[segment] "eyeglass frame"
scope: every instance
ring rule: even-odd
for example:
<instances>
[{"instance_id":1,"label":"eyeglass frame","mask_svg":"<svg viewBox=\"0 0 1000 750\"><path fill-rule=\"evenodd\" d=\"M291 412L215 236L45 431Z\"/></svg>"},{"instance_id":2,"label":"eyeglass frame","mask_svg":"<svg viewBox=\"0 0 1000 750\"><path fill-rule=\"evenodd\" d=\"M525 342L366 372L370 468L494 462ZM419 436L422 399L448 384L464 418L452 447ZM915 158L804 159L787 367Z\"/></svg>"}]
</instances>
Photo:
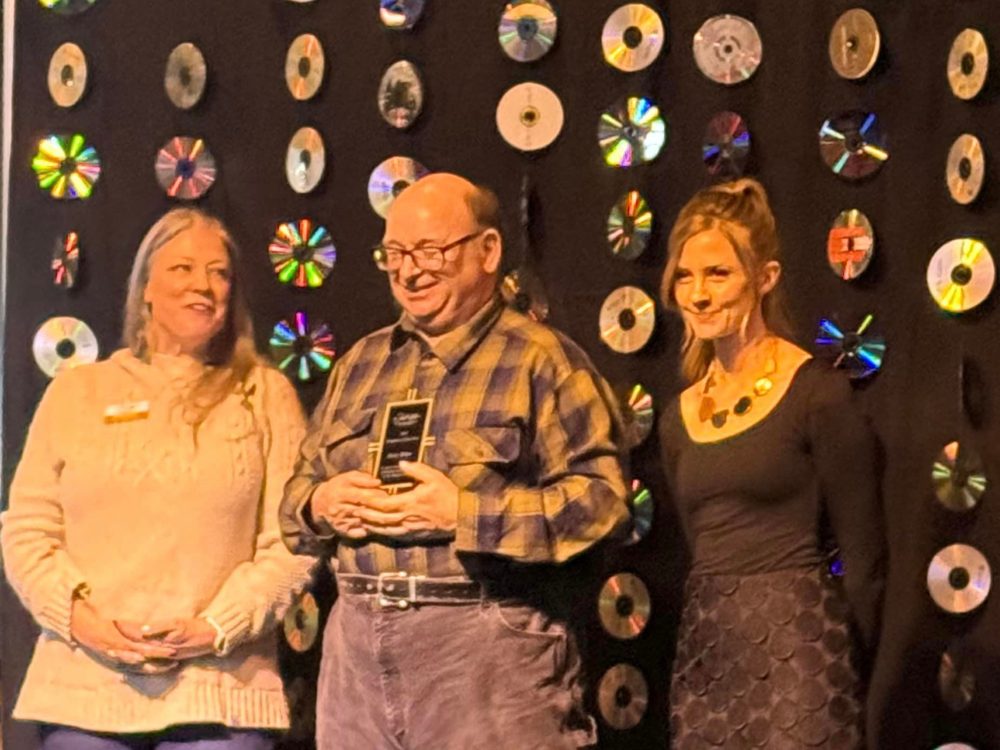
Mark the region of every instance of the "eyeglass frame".
<instances>
[{"instance_id":1,"label":"eyeglass frame","mask_svg":"<svg viewBox=\"0 0 1000 750\"><path fill-rule=\"evenodd\" d=\"M378 268L383 271L392 272L401 268L405 257L409 256L415 268L425 271L438 271L445 267L447 252L462 245L489 231L489 228L484 228L441 246L429 245L422 246L418 245L410 249L394 247L390 248L381 243L373 248L372 252L373 260ZM390 267L387 255L390 250L399 254L399 263L394 267ZM425 256L424 262L418 261L418 252L433 253L429 258ZM427 261L437 258L439 265L425 266Z\"/></svg>"}]
</instances>

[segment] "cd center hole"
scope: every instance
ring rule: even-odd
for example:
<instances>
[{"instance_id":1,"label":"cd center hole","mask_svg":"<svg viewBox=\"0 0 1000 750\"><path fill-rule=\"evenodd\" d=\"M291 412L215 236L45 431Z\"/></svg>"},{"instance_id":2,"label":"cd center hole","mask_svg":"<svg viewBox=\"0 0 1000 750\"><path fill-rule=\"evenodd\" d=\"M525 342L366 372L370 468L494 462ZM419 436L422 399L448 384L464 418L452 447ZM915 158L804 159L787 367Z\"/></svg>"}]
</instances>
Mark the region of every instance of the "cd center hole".
<instances>
[{"instance_id":1,"label":"cd center hole","mask_svg":"<svg viewBox=\"0 0 1000 750\"><path fill-rule=\"evenodd\" d=\"M69 175L76 171L77 165L75 159L68 157L64 160L63 160L60 166L60 173L64 175Z\"/></svg>"},{"instance_id":2,"label":"cd center hole","mask_svg":"<svg viewBox=\"0 0 1000 750\"><path fill-rule=\"evenodd\" d=\"M970 52L966 52L961 59L961 70L964 75L971 75L975 69L975 56Z\"/></svg>"},{"instance_id":3,"label":"cd center hole","mask_svg":"<svg viewBox=\"0 0 1000 750\"><path fill-rule=\"evenodd\" d=\"M634 611L634 603L631 597L625 596L618 596L615 603L615 607L617 614L623 617L629 617Z\"/></svg>"},{"instance_id":4,"label":"cd center hole","mask_svg":"<svg viewBox=\"0 0 1000 750\"><path fill-rule=\"evenodd\" d=\"M522 112L521 117L522 123L528 126L534 125L539 118L539 113L534 107L528 107Z\"/></svg>"},{"instance_id":5,"label":"cd center hole","mask_svg":"<svg viewBox=\"0 0 1000 750\"><path fill-rule=\"evenodd\" d=\"M402 191L408 187L410 183L405 180L398 180L393 183L392 189L392 193L393 197L397 197Z\"/></svg>"},{"instance_id":6,"label":"cd center hole","mask_svg":"<svg viewBox=\"0 0 1000 750\"><path fill-rule=\"evenodd\" d=\"M843 350L847 353L851 354L855 353L861 343L861 337L856 333L850 332L845 335L843 341Z\"/></svg>"},{"instance_id":7,"label":"cd center hole","mask_svg":"<svg viewBox=\"0 0 1000 750\"><path fill-rule=\"evenodd\" d=\"M630 26L623 32L623 40L627 47L631 49L635 49L642 43L643 37L642 30L635 26Z\"/></svg>"},{"instance_id":8,"label":"cd center hole","mask_svg":"<svg viewBox=\"0 0 1000 750\"><path fill-rule=\"evenodd\" d=\"M619 708L624 708L630 705L633 697L630 689L625 686L620 686L615 692L615 703Z\"/></svg>"},{"instance_id":9,"label":"cd center hole","mask_svg":"<svg viewBox=\"0 0 1000 750\"><path fill-rule=\"evenodd\" d=\"M76 351L76 347L73 341L69 339L63 339L56 344L55 349L58 356L64 359L68 359L74 355Z\"/></svg>"},{"instance_id":10,"label":"cd center hole","mask_svg":"<svg viewBox=\"0 0 1000 750\"><path fill-rule=\"evenodd\" d=\"M75 74L72 66L67 64L61 70L60 78L63 85L68 86L74 85L75 81Z\"/></svg>"},{"instance_id":11,"label":"cd center hole","mask_svg":"<svg viewBox=\"0 0 1000 750\"><path fill-rule=\"evenodd\" d=\"M304 78L308 76L311 70L311 63L308 57L303 56L299 59L298 68L298 72L299 76Z\"/></svg>"},{"instance_id":12,"label":"cd center hole","mask_svg":"<svg viewBox=\"0 0 1000 750\"><path fill-rule=\"evenodd\" d=\"M971 281L973 273L971 268L965 264L959 264L952 270L951 277L952 281L956 284L963 286L967 284Z\"/></svg>"},{"instance_id":13,"label":"cd center hole","mask_svg":"<svg viewBox=\"0 0 1000 750\"><path fill-rule=\"evenodd\" d=\"M300 609L301 610L296 611L295 618L295 622L296 628L300 629L304 629L307 624L307 618L304 612Z\"/></svg>"},{"instance_id":14,"label":"cd center hole","mask_svg":"<svg viewBox=\"0 0 1000 750\"><path fill-rule=\"evenodd\" d=\"M187 87L191 85L192 81L192 76L189 68L185 66L180 69L178 76L179 80L183 87Z\"/></svg>"},{"instance_id":15,"label":"cd center hole","mask_svg":"<svg viewBox=\"0 0 1000 750\"><path fill-rule=\"evenodd\" d=\"M297 336L292 345L292 348L296 356L301 357L309 355L313 348L311 337L305 336Z\"/></svg>"},{"instance_id":16,"label":"cd center hole","mask_svg":"<svg viewBox=\"0 0 1000 750\"><path fill-rule=\"evenodd\" d=\"M858 45L858 38L854 36L850 36L846 41L846 45L847 49L852 51L857 49Z\"/></svg>"},{"instance_id":17,"label":"cd center hole","mask_svg":"<svg viewBox=\"0 0 1000 750\"><path fill-rule=\"evenodd\" d=\"M311 259L312 253L312 248L305 244L298 244L294 246L292 254L294 259L300 262L305 262Z\"/></svg>"},{"instance_id":18,"label":"cd center hole","mask_svg":"<svg viewBox=\"0 0 1000 750\"><path fill-rule=\"evenodd\" d=\"M194 175L196 169L195 164L190 158L182 158L177 162L176 173L180 178L189 179Z\"/></svg>"},{"instance_id":19,"label":"cd center hole","mask_svg":"<svg viewBox=\"0 0 1000 750\"><path fill-rule=\"evenodd\" d=\"M723 45L723 52L728 56L733 54L735 50L733 43L727 43Z\"/></svg>"},{"instance_id":20,"label":"cd center hole","mask_svg":"<svg viewBox=\"0 0 1000 750\"><path fill-rule=\"evenodd\" d=\"M959 176L964 180L966 180L971 176L972 166L970 159L967 157L963 157L960 161L958 167Z\"/></svg>"},{"instance_id":21,"label":"cd center hole","mask_svg":"<svg viewBox=\"0 0 1000 750\"><path fill-rule=\"evenodd\" d=\"M304 150L299 154L299 159L300 167L306 170L308 170L311 164L311 154L308 150Z\"/></svg>"},{"instance_id":22,"label":"cd center hole","mask_svg":"<svg viewBox=\"0 0 1000 750\"><path fill-rule=\"evenodd\" d=\"M859 151L864 145L864 140L858 133L852 133L847 136L845 142L848 150L855 152Z\"/></svg>"},{"instance_id":23,"label":"cd center hole","mask_svg":"<svg viewBox=\"0 0 1000 750\"><path fill-rule=\"evenodd\" d=\"M538 23L536 19L532 18L523 18L518 21L517 28L518 35L521 40L529 40L536 36L538 31Z\"/></svg>"},{"instance_id":24,"label":"cd center hole","mask_svg":"<svg viewBox=\"0 0 1000 750\"><path fill-rule=\"evenodd\" d=\"M636 318L634 312L631 310L627 309L620 312L618 317L618 321L621 328L626 331L632 329L636 324Z\"/></svg>"},{"instance_id":25,"label":"cd center hole","mask_svg":"<svg viewBox=\"0 0 1000 750\"><path fill-rule=\"evenodd\" d=\"M971 578L967 570L962 567L957 567L950 571L948 578L949 583L954 589L959 590L966 588L969 585Z\"/></svg>"}]
</instances>

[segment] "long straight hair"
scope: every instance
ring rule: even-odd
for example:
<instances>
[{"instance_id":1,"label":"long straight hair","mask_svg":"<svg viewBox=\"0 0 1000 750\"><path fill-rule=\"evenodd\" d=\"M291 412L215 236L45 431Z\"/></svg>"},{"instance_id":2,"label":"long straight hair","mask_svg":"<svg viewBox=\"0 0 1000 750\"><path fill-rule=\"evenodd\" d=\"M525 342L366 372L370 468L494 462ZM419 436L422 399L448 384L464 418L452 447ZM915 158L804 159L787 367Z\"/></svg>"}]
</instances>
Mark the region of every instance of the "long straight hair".
<instances>
[{"instance_id":1,"label":"long straight hair","mask_svg":"<svg viewBox=\"0 0 1000 750\"><path fill-rule=\"evenodd\" d=\"M211 409L245 382L250 372L259 362L254 341L253 326L243 287L239 250L228 231L219 219L195 208L184 207L171 210L154 223L141 241L130 274L124 312L123 343L137 357L148 362L152 354L148 334L151 312L144 298L153 259L158 250L174 238L196 226L202 226L216 232L226 249L230 263L230 293L223 327L209 342L205 359L206 368L184 399L184 417L191 424L198 425L206 418Z\"/></svg>"},{"instance_id":2,"label":"long straight hair","mask_svg":"<svg viewBox=\"0 0 1000 750\"><path fill-rule=\"evenodd\" d=\"M714 229L723 234L732 245L748 278L755 280L767 262L780 260L780 245L774 216L764 187L751 177L704 188L694 195L681 210L669 236L667 261L660 288L661 301L668 307L677 308L674 290L676 272L685 243L695 235ZM713 342L696 338L691 328L685 323L685 336L682 348L682 373L689 384L704 377L714 356ZM767 330L784 337L790 337L792 331L780 288L776 287L761 298L755 284L750 283L755 305L760 305Z\"/></svg>"}]
</instances>

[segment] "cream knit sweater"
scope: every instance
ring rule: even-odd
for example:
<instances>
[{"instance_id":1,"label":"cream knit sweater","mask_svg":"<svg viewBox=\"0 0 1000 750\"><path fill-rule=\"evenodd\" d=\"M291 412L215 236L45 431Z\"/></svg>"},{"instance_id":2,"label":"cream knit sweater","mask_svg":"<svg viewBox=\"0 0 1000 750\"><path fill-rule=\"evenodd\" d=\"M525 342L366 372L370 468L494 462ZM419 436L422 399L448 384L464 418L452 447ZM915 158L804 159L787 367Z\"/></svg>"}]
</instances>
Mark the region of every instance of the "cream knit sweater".
<instances>
[{"instance_id":1,"label":"cream knit sweater","mask_svg":"<svg viewBox=\"0 0 1000 750\"><path fill-rule=\"evenodd\" d=\"M293 388L278 370L260 367L252 373L245 394L231 395L212 411L196 433L181 418L178 400L202 368L194 359L156 355L148 365L122 349L106 361L63 372L50 384L37 410L10 490L9 509L0 518L0 537L7 577L42 629L13 716L115 733L155 731L177 723L220 723L235 727L283 728L288 726L288 712L277 667L275 624L307 582L314 559L289 555L280 540L276 512L304 430L302 411ZM209 615L227 632L228 655L192 659L166 675L147 676L121 671L89 650L70 643L71 592L85 582L94 606L106 617L141 622ZM148 401L148 416L122 421L108 419L108 407L132 407L136 417Z\"/></svg>"}]
</instances>

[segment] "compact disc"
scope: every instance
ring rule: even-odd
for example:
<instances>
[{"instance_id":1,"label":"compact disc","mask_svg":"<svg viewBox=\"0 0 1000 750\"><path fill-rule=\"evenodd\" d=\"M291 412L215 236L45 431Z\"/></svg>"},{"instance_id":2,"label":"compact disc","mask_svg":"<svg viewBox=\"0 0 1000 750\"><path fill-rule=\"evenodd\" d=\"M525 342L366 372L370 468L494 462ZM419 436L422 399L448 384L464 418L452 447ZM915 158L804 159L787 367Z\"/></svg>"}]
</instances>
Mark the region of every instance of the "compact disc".
<instances>
[{"instance_id":1,"label":"compact disc","mask_svg":"<svg viewBox=\"0 0 1000 750\"><path fill-rule=\"evenodd\" d=\"M927 584L931 597L940 608L951 613L960 614L969 612L980 606L989 594L991 579L990 567L985 557L976 548L963 544L953 544L942 549L934 555L928 567Z\"/></svg>"},{"instance_id":2,"label":"compact disc","mask_svg":"<svg viewBox=\"0 0 1000 750\"><path fill-rule=\"evenodd\" d=\"M367 188L370 205L379 216L386 218L389 210L396 197L407 187L428 174L428 170L420 163L408 157L397 156L388 158L379 164L372 172L369 179Z\"/></svg>"},{"instance_id":3,"label":"compact disc","mask_svg":"<svg viewBox=\"0 0 1000 750\"><path fill-rule=\"evenodd\" d=\"M33 355L37 365L50 378L55 376L60 371L96 361L99 354L98 342L91 328L83 321L73 317L52 317L41 325L35 334L32 346Z\"/></svg>"},{"instance_id":4,"label":"compact disc","mask_svg":"<svg viewBox=\"0 0 1000 750\"><path fill-rule=\"evenodd\" d=\"M878 25L871 13L861 8L853 8L844 12L833 25L830 35L828 49L830 61L837 74L843 78L854 80L862 78L869 73L878 58L881 41Z\"/></svg>"},{"instance_id":5,"label":"compact disc","mask_svg":"<svg viewBox=\"0 0 1000 750\"><path fill-rule=\"evenodd\" d=\"M384 120L393 127L403 129L412 125L422 111L424 100L424 87L419 71L413 63L407 60L399 60L388 67L379 83L378 102L379 110Z\"/></svg>"},{"instance_id":6,"label":"compact disc","mask_svg":"<svg viewBox=\"0 0 1000 750\"><path fill-rule=\"evenodd\" d=\"M873 315L867 314L855 331L844 331L831 319L825 318L821 319L815 343L830 353L833 358L833 367L844 368L851 379L858 379L869 377L875 374L882 368L887 345L882 337L868 330L874 319Z\"/></svg>"},{"instance_id":7,"label":"compact disc","mask_svg":"<svg viewBox=\"0 0 1000 750\"><path fill-rule=\"evenodd\" d=\"M648 245L653 223L653 214L646 201L637 190L632 190L627 193L612 207L607 222L607 239L613 256L629 260L633 260L641 255Z\"/></svg>"},{"instance_id":8,"label":"compact disc","mask_svg":"<svg viewBox=\"0 0 1000 750\"><path fill-rule=\"evenodd\" d=\"M745 122L741 116L733 112L723 111L714 115L707 126L702 149L703 160L710 175L731 179L742 176L749 156L751 140L749 131Z\"/></svg>"},{"instance_id":9,"label":"compact disc","mask_svg":"<svg viewBox=\"0 0 1000 750\"><path fill-rule=\"evenodd\" d=\"M946 167L946 180L949 192L954 201L964 205L973 202L978 196L983 185L985 173L985 162L982 144L976 136L969 134L962 134L954 141L949 151Z\"/></svg>"},{"instance_id":10,"label":"compact disc","mask_svg":"<svg viewBox=\"0 0 1000 750\"><path fill-rule=\"evenodd\" d=\"M867 216L858 209L847 209L838 214L828 233L827 242L827 257L830 268L841 278L848 281L857 278L867 269L872 259L875 247L873 228Z\"/></svg>"},{"instance_id":11,"label":"compact disc","mask_svg":"<svg viewBox=\"0 0 1000 750\"><path fill-rule=\"evenodd\" d=\"M988 485L983 463L979 455L972 449L956 441L947 444L938 455L932 467L931 477L937 499L946 508L953 511L962 512L972 509L979 503Z\"/></svg>"},{"instance_id":12,"label":"compact disc","mask_svg":"<svg viewBox=\"0 0 1000 750\"><path fill-rule=\"evenodd\" d=\"M95 148L87 144L83 135L78 133L70 135L51 135L39 141L38 148L32 162L32 168L36 174L39 187L49 192L51 197L65 200L89 198L92 193L94 185L101 176L101 164L99 156Z\"/></svg>"},{"instance_id":13,"label":"compact disc","mask_svg":"<svg viewBox=\"0 0 1000 750\"><path fill-rule=\"evenodd\" d=\"M987 77L989 66L989 51L983 34L976 29L966 28L956 36L949 54L947 64L947 77L953 94L960 99L969 100L975 97L981 92Z\"/></svg>"},{"instance_id":14,"label":"compact disc","mask_svg":"<svg viewBox=\"0 0 1000 750\"><path fill-rule=\"evenodd\" d=\"M551 4L545 0L513 0L507 4L502 13L498 29L498 37L501 48L510 58L522 62L531 62L544 56L554 44L557 31L557 16Z\"/></svg>"},{"instance_id":15,"label":"compact disc","mask_svg":"<svg viewBox=\"0 0 1000 750\"><path fill-rule=\"evenodd\" d=\"M858 111L852 111L825 120L819 131L819 145L822 159L835 174L850 180L862 179L875 173L889 157L882 135L879 130L877 116L873 113Z\"/></svg>"},{"instance_id":16,"label":"compact disc","mask_svg":"<svg viewBox=\"0 0 1000 750\"><path fill-rule=\"evenodd\" d=\"M335 353L334 337L324 322L314 327L310 326L307 314L303 311L297 311L292 320L282 320L274 326L269 342L270 353L278 368L292 375L300 381L305 382L311 381L317 374L329 372Z\"/></svg>"},{"instance_id":17,"label":"compact disc","mask_svg":"<svg viewBox=\"0 0 1000 750\"><path fill-rule=\"evenodd\" d=\"M324 140L317 129L306 126L296 131L289 144L286 154L285 169L287 182L295 192L305 194L315 189L321 180L325 171L326 164Z\"/></svg>"},{"instance_id":18,"label":"compact disc","mask_svg":"<svg viewBox=\"0 0 1000 750\"><path fill-rule=\"evenodd\" d=\"M549 303L543 285L537 275L528 268L523 267L511 271L503 278L500 289L501 295L507 305L538 322L544 322L549 314Z\"/></svg>"},{"instance_id":19,"label":"compact disc","mask_svg":"<svg viewBox=\"0 0 1000 750\"><path fill-rule=\"evenodd\" d=\"M175 47L168 56L164 79L164 85L167 96L176 107L183 110L191 109L200 101L205 91L207 80L207 67L204 56L198 47L192 43L186 42Z\"/></svg>"},{"instance_id":20,"label":"compact disc","mask_svg":"<svg viewBox=\"0 0 1000 750\"><path fill-rule=\"evenodd\" d=\"M619 353L633 353L642 348L649 340L655 327L655 304L652 298L640 288L632 286L623 286L611 292L602 304L599 320L601 338L608 347Z\"/></svg>"},{"instance_id":21,"label":"compact disc","mask_svg":"<svg viewBox=\"0 0 1000 750\"><path fill-rule=\"evenodd\" d=\"M712 17L704 22L693 37L693 51L697 66L706 77L718 83L729 85L736 84L748 79L754 74L762 59L762 41L753 22L739 16L726 14Z\"/></svg>"},{"instance_id":22,"label":"compact disc","mask_svg":"<svg viewBox=\"0 0 1000 750\"><path fill-rule=\"evenodd\" d=\"M285 79L289 91L296 100L305 101L316 95L323 81L325 66L325 54L321 43L315 35L306 33L295 38L289 47L286 57L285 68Z\"/></svg>"},{"instance_id":23,"label":"compact disc","mask_svg":"<svg viewBox=\"0 0 1000 750\"><path fill-rule=\"evenodd\" d=\"M959 742L955 742L953 743L947 743L936 747L934 750L977 750L974 746Z\"/></svg>"},{"instance_id":24,"label":"compact disc","mask_svg":"<svg viewBox=\"0 0 1000 750\"><path fill-rule=\"evenodd\" d=\"M74 106L83 96L86 90L88 70L86 58L81 48L72 42L66 42L56 49L50 60L47 79L48 89L51 97L58 106L68 108Z\"/></svg>"},{"instance_id":25,"label":"compact disc","mask_svg":"<svg viewBox=\"0 0 1000 750\"><path fill-rule=\"evenodd\" d=\"M509 88L500 99L496 111L496 124L502 138L510 145L519 150L528 152L542 149L550 145L560 134L564 120L564 111L559 97L549 88L541 84L533 82L525 82Z\"/></svg>"},{"instance_id":26,"label":"compact disc","mask_svg":"<svg viewBox=\"0 0 1000 750\"><path fill-rule=\"evenodd\" d=\"M597 701L601 716L607 725L618 730L630 729L638 724L645 714L648 703L648 687L645 679L638 669L630 664L620 663L607 670L599 681Z\"/></svg>"},{"instance_id":27,"label":"compact disc","mask_svg":"<svg viewBox=\"0 0 1000 750\"><path fill-rule=\"evenodd\" d=\"M965 709L971 702L975 693L975 675L971 667L971 663L965 649L957 642L953 642L943 653L940 661L938 673L938 686L942 700L949 709L956 712Z\"/></svg>"},{"instance_id":28,"label":"compact disc","mask_svg":"<svg viewBox=\"0 0 1000 750\"><path fill-rule=\"evenodd\" d=\"M380 20L385 27L397 30L409 30L417 23L424 9L425 0L380 0Z\"/></svg>"},{"instance_id":29,"label":"compact disc","mask_svg":"<svg viewBox=\"0 0 1000 750\"><path fill-rule=\"evenodd\" d=\"M155 164L155 170L158 182L169 197L186 200L198 199L207 192L215 182L217 170L214 158L203 139L190 137L176 136L169 141L158 152Z\"/></svg>"},{"instance_id":30,"label":"compact disc","mask_svg":"<svg viewBox=\"0 0 1000 750\"><path fill-rule=\"evenodd\" d=\"M665 31L663 23L659 15L653 8L641 3L632 3L621 6L613 11L604 24L601 37L604 60L614 67L627 72L638 71L648 67L659 55L665 42Z\"/></svg>"},{"instance_id":31,"label":"compact disc","mask_svg":"<svg viewBox=\"0 0 1000 750\"><path fill-rule=\"evenodd\" d=\"M80 258L79 238L77 232L70 232L56 241L52 259L51 267L53 274L53 283L57 286L69 289L74 287L78 278Z\"/></svg>"},{"instance_id":32,"label":"compact disc","mask_svg":"<svg viewBox=\"0 0 1000 750\"><path fill-rule=\"evenodd\" d=\"M649 99L641 97L628 97L602 113L598 127L598 140L606 165L618 167L627 167L648 162L656 158L667 140L668 130L666 121L660 114L659 108Z\"/></svg>"},{"instance_id":33,"label":"compact disc","mask_svg":"<svg viewBox=\"0 0 1000 750\"><path fill-rule=\"evenodd\" d=\"M629 389L623 402L623 415L625 423L625 440L629 449L633 449L644 442L650 434L654 425L655 412L652 395L640 384L635 384Z\"/></svg>"},{"instance_id":34,"label":"compact disc","mask_svg":"<svg viewBox=\"0 0 1000 750\"><path fill-rule=\"evenodd\" d=\"M82 12L90 8L97 0L39 0L39 4L43 7L61 14L74 14Z\"/></svg>"},{"instance_id":35,"label":"compact disc","mask_svg":"<svg viewBox=\"0 0 1000 750\"><path fill-rule=\"evenodd\" d=\"M961 313L973 309L986 299L993 287L995 279L995 269L994 262L987 246L978 240L969 238L953 239L939 247L932 257L927 270L927 284L933 299L944 310L954 313Z\"/></svg>"},{"instance_id":36,"label":"compact disc","mask_svg":"<svg viewBox=\"0 0 1000 750\"><path fill-rule=\"evenodd\" d=\"M643 581L636 575L629 573L618 573L608 578L600 590L598 597L598 613L601 624L607 633L616 638L623 639L633 639L643 632L649 620L651 605L649 592Z\"/></svg>"},{"instance_id":37,"label":"compact disc","mask_svg":"<svg viewBox=\"0 0 1000 750\"><path fill-rule=\"evenodd\" d=\"M321 286L332 270L336 260L336 250L334 244L326 227L315 224L309 219L300 219L299 221L282 223L278 227L269 245L268 252L274 271L280 282L302 288L315 288Z\"/></svg>"},{"instance_id":38,"label":"compact disc","mask_svg":"<svg viewBox=\"0 0 1000 750\"><path fill-rule=\"evenodd\" d=\"M639 479L632 479L627 500L633 518L633 533L627 543L632 544L639 542L648 535L652 527L654 512L654 499L648 488Z\"/></svg>"},{"instance_id":39,"label":"compact disc","mask_svg":"<svg viewBox=\"0 0 1000 750\"><path fill-rule=\"evenodd\" d=\"M319 611L317 603L312 594L305 592L296 603L286 614L284 620L284 632L286 640L290 647L297 652L307 652L315 642L318 633L319 619Z\"/></svg>"}]
</instances>

